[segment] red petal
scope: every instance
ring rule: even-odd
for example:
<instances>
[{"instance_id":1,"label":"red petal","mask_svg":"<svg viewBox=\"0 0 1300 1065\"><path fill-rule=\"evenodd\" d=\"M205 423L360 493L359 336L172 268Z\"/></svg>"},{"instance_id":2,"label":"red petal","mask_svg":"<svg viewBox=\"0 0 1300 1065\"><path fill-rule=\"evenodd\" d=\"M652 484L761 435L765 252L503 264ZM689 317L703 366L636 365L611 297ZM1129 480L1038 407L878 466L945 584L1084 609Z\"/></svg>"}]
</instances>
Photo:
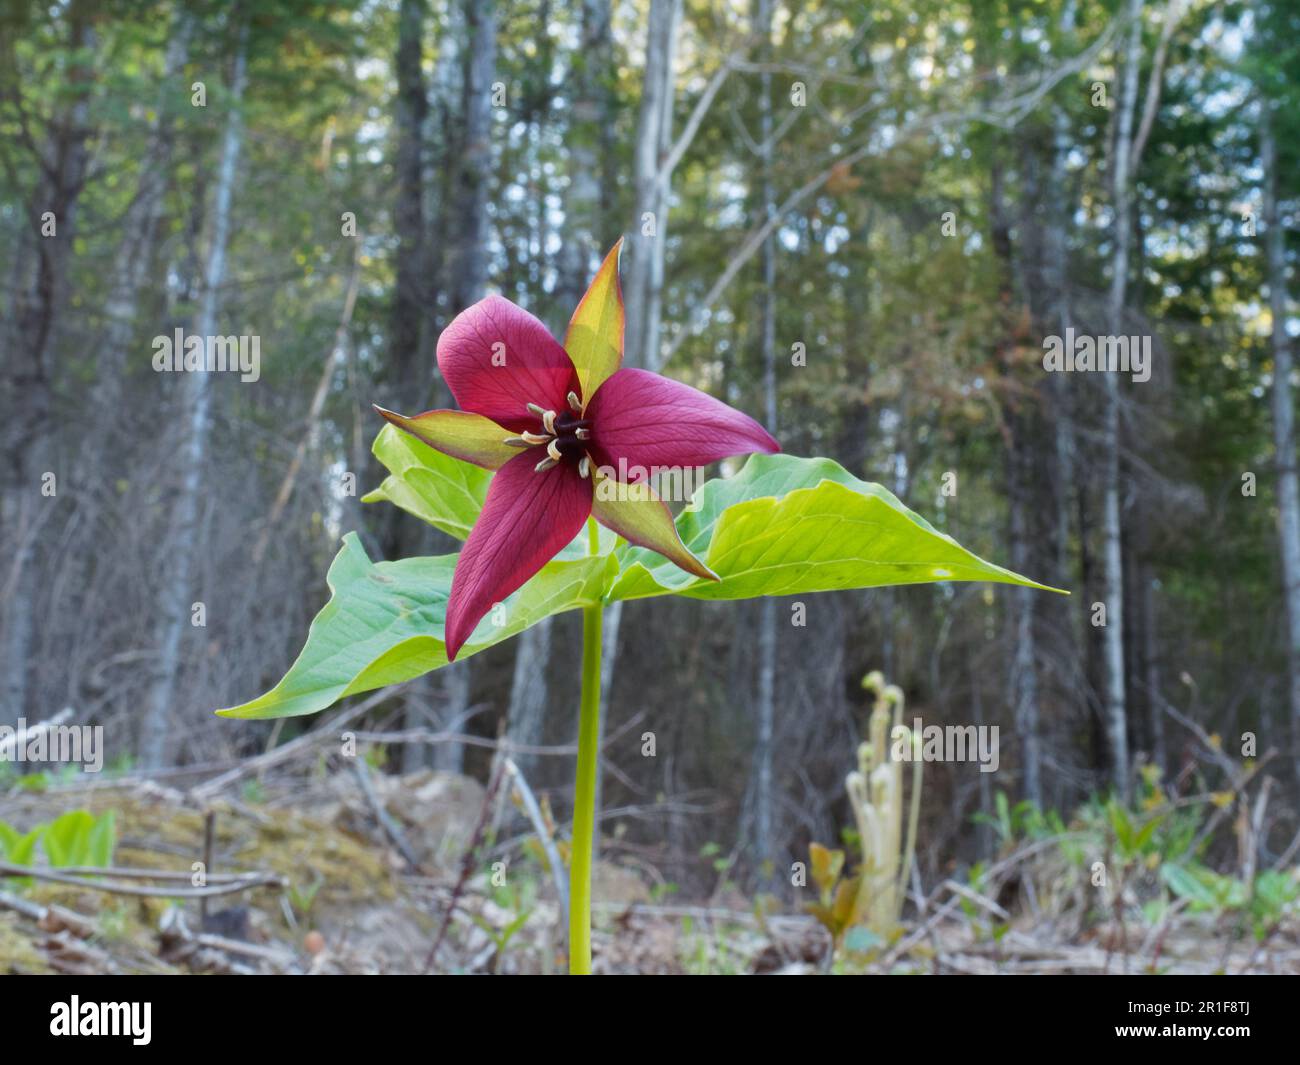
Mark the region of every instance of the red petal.
<instances>
[{"instance_id":1,"label":"red petal","mask_svg":"<svg viewBox=\"0 0 1300 1065\"><path fill-rule=\"evenodd\" d=\"M724 457L753 452L773 453L781 449L775 440L752 418L694 388L644 370L624 367L611 376L593 397L585 415L592 421L592 456L600 466L614 470L620 480L642 480L646 475L635 469L700 467Z\"/></svg>"},{"instance_id":2,"label":"red petal","mask_svg":"<svg viewBox=\"0 0 1300 1065\"><path fill-rule=\"evenodd\" d=\"M580 478L575 468L566 463L538 473L535 465L546 456L544 449L534 448L520 454L501 467L492 478L483 509L462 550L455 569L446 616L445 641L449 661L453 660L480 620L498 603L517 590L577 535L592 510L592 480Z\"/></svg>"},{"instance_id":3,"label":"red petal","mask_svg":"<svg viewBox=\"0 0 1300 1065\"><path fill-rule=\"evenodd\" d=\"M530 402L558 412L567 409L566 395L577 388L577 375L567 353L538 319L501 296L489 296L460 313L443 332L437 344L437 362L461 409L484 416L514 432L537 427L537 418L526 410Z\"/></svg>"}]
</instances>

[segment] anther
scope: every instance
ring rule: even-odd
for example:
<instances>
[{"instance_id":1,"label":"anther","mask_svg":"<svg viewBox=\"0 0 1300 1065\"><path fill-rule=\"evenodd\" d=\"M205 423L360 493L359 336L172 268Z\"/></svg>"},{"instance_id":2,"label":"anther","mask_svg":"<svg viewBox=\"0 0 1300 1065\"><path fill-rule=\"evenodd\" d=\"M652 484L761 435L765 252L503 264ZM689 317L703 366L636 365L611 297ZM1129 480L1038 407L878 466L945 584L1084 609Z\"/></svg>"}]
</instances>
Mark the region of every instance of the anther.
<instances>
[{"instance_id":1,"label":"anther","mask_svg":"<svg viewBox=\"0 0 1300 1065\"><path fill-rule=\"evenodd\" d=\"M590 439L591 434L589 429L583 428L577 428L574 433L575 437L580 440L586 440Z\"/></svg>"},{"instance_id":2,"label":"anther","mask_svg":"<svg viewBox=\"0 0 1300 1065\"><path fill-rule=\"evenodd\" d=\"M512 447L525 448L533 446L529 441L521 437L509 437L504 439L503 443Z\"/></svg>"},{"instance_id":3,"label":"anther","mask_svg":"<svg viewBox=\"0 0 1300 1065\"><path fill-rule=\"evenodd\" d=\"M569 391L567 395L567 401L569 405L574 412L581 412L581 403L575 392Z\"/></svg>"},{"instance_id":4,"label":"anther","mask_svg":"<svg viewBox=\"0 0 1300 1065\"><path fill-rule=\"evenodd\" d=\"M551 440L547 447L547 453L554 461L558 462L561 460L562 456L556 440Z\"/></svg>"},{"instance_id":5,"label":"anther","mask_svg":"<svg viewBox=\"0 0 1300 1065\"><path fill-rule=\"evenodd\" d=\"M580 475L584 479L588 477L590 470L590 460L588 456L584 455L580 460L578 466L578 471Z\"/></svg>"},{"instance_id":6,"label":"anther","mask_svg":"<svg viewBox=\"0 0 1300 1065\"><path fill-rule=\"evenodd\" d=\"M528 446L540 445L548 443L552 438L548 435L538 434L526 431L522 433L520 438L524 440Z\"/></svg>"},{"instance_id":7,"label":"anther","mask_svg":"<svg viewBox=\"0 0 1300 1065\"><path fill-rule=\"evenodd\" d=\"M556 412L548 410L542 416L543 425L548 433L554 435L556 431L555 424Z\"/></svg>"},{"instance_id":8,"label":"anther","mask_svg":"<svg viewBox=\"0 0 1300 1065\"><path fill-rule=\"evenodd\" d=\"M536 416L540 418L545 414L545 409L536 404L531 402L526 405L528 410Z\"/></svg>"},{"instance_id":9,"label":"anther","mask_svg":"<svg viewBox=\"0 0 1300 1065\"><path fill-rule=\"evenodd\" d=\"M535 467L535 472L543 472L552 468L558 464L557 460L548 457L539 462Z\"/></svg>"}]
</instances>

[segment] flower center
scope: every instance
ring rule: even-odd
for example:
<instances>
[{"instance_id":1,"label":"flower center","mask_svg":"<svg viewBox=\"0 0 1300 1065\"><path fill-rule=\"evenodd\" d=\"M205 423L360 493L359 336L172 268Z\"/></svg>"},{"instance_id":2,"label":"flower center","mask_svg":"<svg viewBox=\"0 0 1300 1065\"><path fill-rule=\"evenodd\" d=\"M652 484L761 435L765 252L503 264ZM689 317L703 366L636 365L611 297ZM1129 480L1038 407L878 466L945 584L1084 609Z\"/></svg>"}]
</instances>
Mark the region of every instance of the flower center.
<instances>
[{"instance_id":1,"label":"flower center","mask_svg":"<svg viewBox=\"0 0 1300 1065\"><path fill-rule=\"evenodd\" d=\"M536 472L543 472L563 463L576 467L581 477L589 477L591 462L587 452L591 437L590 421L581 416L581 404L575 393L569 392L567 398L570 409L558 413L533 403L527 405L528 410L540 420L538 431L526 431L515 437L506 438L505 443L522 448L545 446L547 455L535 466Z\"/></svg>"}]
</instances>

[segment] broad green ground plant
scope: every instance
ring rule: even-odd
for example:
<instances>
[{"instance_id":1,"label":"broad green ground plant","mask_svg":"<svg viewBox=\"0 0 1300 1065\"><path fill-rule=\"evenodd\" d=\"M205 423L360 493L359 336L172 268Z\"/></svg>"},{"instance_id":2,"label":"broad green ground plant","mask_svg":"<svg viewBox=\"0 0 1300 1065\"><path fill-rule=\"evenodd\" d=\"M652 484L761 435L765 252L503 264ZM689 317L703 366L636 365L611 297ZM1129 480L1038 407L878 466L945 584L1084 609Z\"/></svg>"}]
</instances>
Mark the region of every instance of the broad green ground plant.
<instances>
[{"instance_id":1,"label":"broad green ground plant","mask_svg":"<svg viewBox=\"0 0 1300 1065\"><path fill-rule=\"evenodd\" d=\"M752 418L681 382L622 365L624 316L615 245L574 313L562 345L530 313L494 295L459 314L438 340L437 365L460 408L407 416L380 409L387 422L372 449L390 473L365 502L388 501L465 543L457 555L373 562L354 533L347 535L327 577L332 596L311 625L306 645L281 682L260 698L218 712L232 718L276 718L315 713L350 695L406 681L502 642L554 613L582 610L583 650L578 680L579 736L569 875L569 959L571 973L590 973L590 887L594 829L603 609L611 602L669 595L724 600L955 580L1045 587L973 555L877 485L863 482L829 459L781 455L778 442ZM750 457L735 476L705 482L675 518L652 484L683 485L688 472L738 454Z\"/></svg>"},{"instance_id":2,"label":"broad green ground plant","mask_svg":"<svg viewBox=\"0 0 1300 1065\"><path fill-rule=\"evenodd\" d=\"M38 845L44 853L50 868L107 868L111 866L116 843L116 815L111 809L97 816L85 810L73 810L63 814L51 822L39 824L24 833L0 821L0 861L21 867L32 867ZM27 887L30 877L14 878L18 887Z\"/></svg>"}]
</instances>

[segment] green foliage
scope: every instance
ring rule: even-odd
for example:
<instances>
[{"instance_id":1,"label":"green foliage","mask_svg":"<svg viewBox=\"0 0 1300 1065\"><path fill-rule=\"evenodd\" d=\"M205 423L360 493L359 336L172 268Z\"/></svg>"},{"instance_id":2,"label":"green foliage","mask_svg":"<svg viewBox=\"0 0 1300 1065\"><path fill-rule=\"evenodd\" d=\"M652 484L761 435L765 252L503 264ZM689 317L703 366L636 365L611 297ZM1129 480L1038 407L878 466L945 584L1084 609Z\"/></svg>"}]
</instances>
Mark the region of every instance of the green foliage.
<instances>
[{"instance_id":1,"label":"green foliage","mask_svg":"<svg viewBox=\"0 0 1300 1065\"><path fill-rule=\"evenodd\" d=\"M236 718L286 717L319 712L346 696L405 681L447 664L442 634L456 555L372 563L355 535L349 534L327 577L333 596L312 623L305 648L278 685L260 698L219 713ZM496 626L489 615L460 656L467 657L518 633L548 615L596 602L614 559L608 556L553 561L504 603L504 623Z\"/></svg>"},{"instance_id":2,"label":"green foliage","mask_svg":"<svg viewBox=\"0 0 1300 1065\"><path fill-rule=\"evenodd\" d=\"M1156 833L1164 819L1164 815L1157 815L1144 819L1135 816L1116 799L1111 799L1106 806L1107 817L1116 842L1118 855L1123 861L1135 861L1155 850L1154 841Z\"/></svg>"},{"instance_id":3,"label":"green foliage","mask_svg":"<svg viewBox=\"0 0 1300 1065\"><path fill-rule=\"evenodd\" d=\"M742 972L748 960L743 951L736 947L737 933L740 929L727 923L712 920L698 924L693 917L685 916L681 920L682 958L687 973L694 975L732 975Z\"/></svg>"},{"instance_id":4,"label":"green foliage","mask_svg":"<svg viewBox=\"0 0 1300 1065\"><path fill-rule=\"evenodd\" d=\"M716 582L693 577L656 554L640 548L627 548L609 599L631 599L671 593L704 599L735 599L951 580L981 580L1044 587L1001 567L983 561L937 530L882 487L856 479L833 460L780 455L752 455L736 476L708 481L699 491L694 504L678 517L677 524L683 543L722 579Z\"/></svg>"},{"instance_id":5,"label":"green foliage","mask_svg":"<svg viewBox=\"0 0 1300 1065\"><path fill-rule=\"evenodd\" d=\"M814 841L809 848L810 872L818 893L817 901L806 905L805 909L819 921L831 935L833 945L838 948L850 928L854 926L855 906L858 893L856 879L842 879L846 856L843 850L831 850Z\"/></svg>"},{"instance_id":6,"label":"green foliage","mask_svg":"<svg viewBox=\"0 0 1300 1065\"><path fill-rule=\"evenodd\" d=\"M1043 810L1029 800L1023 800L1013 806L1004 791L1000 790L995 794L995 814L976 813L972 818L973 823L986 824L993 828L1002 846L1012 844L1019 838L1035 840L1063 834L1066 828L1059 814L1053 810Z\"/></svg>"},{"instance_id":7,"label":"green foliage","mask_svg":"<svg viewBox=\"0 0 1300 1065\"><path fill-rule=\"evenodd\" d=\"M33 867L37 844L41 846L51 868L87 867L104 868L111 866L116 842L115 813L110 810L96 816L84 810L75 810L63 814L50 823L36 825L24 835L5 822L0 822L0 859L19 866ZM31 878L14 878L19 887L28 886Z\"/></svg>"},{"instance_id":8,"label":"green foliage","mask_svg":"<svg viewBox=\"0 0 1300 1065\"><path fill-rule=\"evenodd\" d=\"M251 779L244 782L241 788L241 797L244 802L251 805L262 804L265 800L265 790L260 780Z\"/></svg>"},{"instance_id":9,"label":"green foliage","mask_svg":"<svg viewBox=\"0 0 1300 1065\"><path fill-rule=\"evenodd\" d=\"M1162 880L1176 897L1186 900L1189 910L1194 913L1207 913L1218 917L1232 915L1248 921L1252 932L1261 941L1276 930L1283 920L1300 912L1300 879L1294 871L1268 870L1257 874L1250 884L1238 878L1217 873L1197 863L1182 865L1166 862L1160 869Z\"/></svg>"},{"instance_id":10,"label":"green foliage","mask_svg":"<svg viewBox=\"0 0 1300 1065\"><path fill-rule=\"evenodd\" d=\"M1182 807L1169 803L1161 789L1159 772L1150 766L1141 776L1142 791L1131 805L1110 796L1094 798L1081 806L1067 825L1056 811L1044 811L1026 801L1012 806L1000 791L995 798L995 815L977 815L973 820L993 826L1007 853L1026 843L1055 840L1059 854L1076 877L1086 877L1099 856L1108 855L1108 879L1113 880L1113 896L1137 898L1144 921L1155 926L1168 913L1171 900L1180 900L1190 914L1210 916L1217 923L1227 918L1262 942L1300 913L1300 868L1263 870L1248 878L1212 871L1199 857L1208 844L1205 829L1209 819L1224 800L1219 794ZM986 865L976 862L969 874L970 886L978 891L985 889ZM973 923L981 919L977 906L963 899L959 905Z\"/></svg>"},{"instance_id":11,"label":"green foliage","mask_svg":"<svg viewBox=\"0 0 1300 1065\"><path fill-rule=\"evenodd\" d=\"M759 72L733 68L673 170L663 314L673 373L755 413L764 408L764 272L751 259L720 292L709 292L764 215L760 177L780 192L811 188L778 222L777 386L782 444L795 453L831 455L988 559L1009 526L1007 468L1026 459L1028 573L1064 584L1098 553L1097 381L1042 378L1035 361L1060 315L1098 329L1111 248L1107 153L1113 143L1123 32L1069 76L1055 76L1113 23L1116 3L893 3L792 5L777 21L770 57L779 130L765 175L749 141L758 136ZM264 567L207 588L224 629L187 636L191 665L217 659L230 668L196 669L178 716L243 701L278 678L326 593L317 580L357 513L323 489L333 469L362 470L371 399L434 405L433 341L456 308L465 43L458 6L429 5L419 65L426 79L420 230L408 229L394 194L401 182L401 94L393 80L399 5L264 1L250 22L243 164L238 171L222 321L263 335L260 386L214 390L223 461L206 472L213 515L193 555L218 559L243 528L263 529L290 454L303 436L312 444ZM28 708L65 689L74 705L140 705L153 673L130 666L150 617L175 468L179 378L149 372L148 337L194 316L242 5L89 4L89 36L73 39L74 5L7 5L0 71L0 227L6 322L41 321L26 300L44 288L60 296L51 349L14 380L51 381L50 403L20 388L0 400L10 429L30 410L54 426L95 407L103 385L120 384L128 428L105 425L90 467L74 469L76 433L51 445L51 467L105 489L71 509L52 501L35 581L49 596L15 609L40 621L34 655L73 647ZM1276 735L1285 723L1285 663L1267 393L1273 379L1263 237L1244 227L1242 209L1260 205L1260 115L1274 104L1282 217L1294 220L1300 173L1300 9L1296 4L1183 4L1159 90L1152 60L1164 13L1149 8L1143 29L1142 94L1160 102L1133 189L1139 199L1128 320L1156 340L1157 381L1124 390L1126 581L1153 594L1126 603L1128 656L1140 692L1148 636L1167 700L1195 719ZM497 19L497 77L512 90L495 114L487 186L490 284L559 328L572 308L565 272L634 217L631 163L643 87L644 5L617 7L610 41L593 49L581 4L523 8ZM1009 730L1003 659L1016 597L941 587L906 596L861 596L809 639L898 648L899 672L938 713L961 714L965 686L926 678L923 654L940 613L949 650L977 648L985 706ZM351 692L440 665L436 640L410 636L392 595L393 624L374 660L330 640L348 630L321 617L292 676L249 714L310 713ZM1035 606L1039 662L1070 683L1043 686L1044 754L1072 768L1060 785L1072 811L1085 770L1101 765L1101 736L1089 737L1092 686L1074 604L1045 597ZM432 452L393 432L376 439L371 493L462 537L489 475L459 463L431 481ZM675 114L691 113L713 68L751 30L749 5L685 5ZM712 751L715 738L747 765L748 723L728 715L725 682L682 668L644 695L655 706L693 699L679 744ZM1076 816L1070 829L1139 858L1190 862L1196 814L1171 813L1140 842L1150 811L1098 807ZM728 596L784 574L730 571L725 587L702 586L645 552L618 548L620 594ZM675 655L712 609L678 602L633 610L647 637L620 664L646 673L641 656ZM94 161L52 244L34 237L30 222L52 196L50 160L69 162L83 136ZM420 247L421 336L409 350L394 327L395 269L411 236ZM1007 800L988 816L1001 843L1067 831L1059 816ZM335 339L354 261L363 278L318 419L305 416ZM1012 227L1015 291L999 303L992 218L1000 198ZM811 503L775 490L730 521L750 526ZM834 76L809 80L810 108L785 123L787 82L834 59ZM939 119L983 110L1006 88L1025 101L1012 123ZM38 286L39 247L70 250L67 278ZM150 226L123 226L153 176L165 191ZM783 640L785 691L811 692L815 678ZM147 283L133 310L110 298L138 256ZM86 340L120 318L131 338L108 357ZM509 683L507 655L496 655L475 682L495 695ZM165 47L185 37L189 52L181 77L164 77ZM368 507L366 543L393 543L383 508ZM962 494L938 506L938 477L959 468ZM724 531L690 514L706 550L722 550ZM1016 346L1003 363L995 350L1006 318L1017 318ZM839 787L822 763L803 766L823 797ZM718 770L701 757L683 789L713 782ZM15 786L41 790L69 770L23 775ZM1258 500L1240 496L1243 470L1260 472ZM1110 107L1088 101L1093 78L1107 80ZM789 366L784 346L806 341L808 364ZM1059 310L1052 247L1066 246ZM357 239L339 234L343 208L358 213ZM15 431L15 457L48 449ZM189 84L205 81L209 107L190 106ZM1294 289L1297 228L1283 234ZM1134 715L1134 744L1151 749L1144 718ZM898 116L897 136L880 138L880 115ZM150 148L159 132L176 148L162 159ZM745 674L753 649L740 647L732 673ZM951 209L958 232L942 235L937 219ZM831 559L821 572L847 574L851 561ZM1195 701L1176 678L1194 673ZM18 771L0 763L0 787Z\"/></svg>"},{"instance_id":12,"label":"green foliage","mask_svg":"<svg viewBox=\"0 0 1300 1065\"><path fill-rule=\"evenodd\" d=\"M472 914L471 919L477 926L487 934L496 948L498 957L504 953L510 941L526 924L531 915L531 911L525 911L515 915L505 926L498 928L484 918L477 914Z\"/></svg>"},{"instance_id":13,"label":"green foliage","mask_svg":"<svg viewBox=\"0 0 1300 1065\"><path fill-rule=\"evenodd\" d=\"M469 463L447 456L391 425L386 425L375 439L372 451L391 473L378 488L363 497L363 502L388 501L452 536L463 541L467 537L485 500L491 472Z\"/></svg>"},{"instance_id":14,"label":"green foliage","mask_svg":"<svg viewBox=\"0 0 1300 1065\"><path fill-rule=\"evenodd\" d=\"M287 891L287 896L294 913L304 920L309 919L318 893L324 882L324 877L317 876L312 882L301 886L295 882L289 884Z\"/></svg>"},{"instance_id":15,"label":"green foliage","mask_svg":"<svg viewBox=\"0 0 1300 1065\"><path fill-rule=\"evenodd\" d=\"M45 827L39 825L24 835L3 822L0 822L0 858L13 864L27 867L31 866L36 845L42 834ZM16 887L21 888L29 886L31 882L31 877L23 877L12 880Z\"/></svg>"},{"instance_id":16,"label":"green foliage","mask_svg":"<svg viewBox=\"0 0 1300 1065\"><path fill-rule=\"evenodd\" d=\"M62 815L46 827L42 837L42 845L53 868L78 866L107 867L111 864L115 841L115 816L112 810L96 817L86 811L72 811Z\"/></svg>"},{"instance_id":17,"label":"green foliage","mask_svg":"<svg viewBox=\"0 0 1300 1065\"><path fill-rule=\"evenodd\" d=\"M508 877L497 883L493 874L491 885L491 896L494 904L504 916L500 925L481 913L471 913L470 918L477 927L485 933L496 949L491 962L493 968L498 965L513 938L525 927L536 908L539 885L535 870L531 869L512 871Z\"/></svg>"},{"instance_id":18,"label":"green foliage","mask_svg":"<svg viewBox=\"0 0 1300 1065\"><path fill-rule=\"evenodd\" d=\"M754 455L738 475L702 486L697 503L676 519L683 541L722 578L717 582L697 579L656 554L601 537L601 554L583 555L580 537L481 623L462 654L469 656L510 637L549 615L600 602L669 594L726 599L949 580L986 580L1043 587L980 559L915 515L884 489L856 479L831 460ZM283 717L314 713L347 696L407 680L447 664L443 628L457 555L373 563L351 533L326 576L333 596L313 622L304 649L281 682L263 697L219 713L236 718ZM381 489L365 498L390 500L453 535L464 535L478 514L487 473L439 453L389 426L381 432L374 450L391 470Z\"/></svg>"}]
</instances>

